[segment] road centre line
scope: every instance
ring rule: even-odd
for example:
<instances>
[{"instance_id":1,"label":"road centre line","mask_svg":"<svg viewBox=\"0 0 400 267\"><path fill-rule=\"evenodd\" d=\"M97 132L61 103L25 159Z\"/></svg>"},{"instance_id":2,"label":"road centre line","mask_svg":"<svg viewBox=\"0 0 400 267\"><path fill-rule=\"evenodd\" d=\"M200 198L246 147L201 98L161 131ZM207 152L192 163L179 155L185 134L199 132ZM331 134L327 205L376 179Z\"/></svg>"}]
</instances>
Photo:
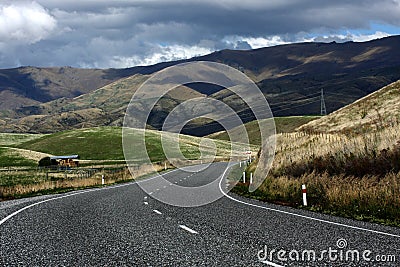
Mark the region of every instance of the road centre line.
<instances>
[{"instance_id":1,"label":"road centre line","mask_svg":"<svg viewBox=\"0 0 400 267\"><path fill-rule=\"evenodd\" d=\"M157 210L153 210L153 212L155 212L157 214L161 215L162 213L161 212Z\"/></svg>"},{"instance_id":2,"label":"road centre line","mask_svg":"<svg viewBox=\"0 0 400 267\"><path fill-rule=\"evenodd\" d=\"M65 198L77 195L96 191L113 189L121 187L129 186L134 184L138 184L142 183L158 178L158 176L156 176L143 180L136 181L129 183L112 186L98 188L92 189L85 189L82 191L77 192L57 197L51 198L37 202L33 203L18 210L10 214L1 220L0 221L0 226L7 221L23 211L32 207L51 201ZM178 169L174 169L163 174L171 173L180 170ZM149 195L153 194L153 192L150 192Z\"/></svg>"},{"instance_id":3,"label":"road centre line","mask_svg":"<svg viewBox=\"0 0 400 267\"><path fill-rule=\"evenodd\" d=\"M198 234L198 232L184 225L179 225L179 227L193 234Z\"/></svg>"}]
</instances>

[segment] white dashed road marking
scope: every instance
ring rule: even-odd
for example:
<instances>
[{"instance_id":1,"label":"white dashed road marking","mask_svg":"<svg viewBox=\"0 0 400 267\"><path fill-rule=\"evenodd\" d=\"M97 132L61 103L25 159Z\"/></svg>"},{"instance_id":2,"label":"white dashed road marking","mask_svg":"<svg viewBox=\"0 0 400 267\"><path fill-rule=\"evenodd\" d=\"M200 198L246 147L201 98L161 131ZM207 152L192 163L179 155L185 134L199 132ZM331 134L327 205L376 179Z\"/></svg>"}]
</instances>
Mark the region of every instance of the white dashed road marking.
<instances>
[{"instance_id":1,"label":"white dashed road marking","mask_svg":"<svg viewBox=\"0 0 400 267\"><path fill-rule=\"evenodd\" d=\"M161 215L162 213L161 212L157 210L153 210L153 212L155 212L157 214Z\"/></svg>"},{"instance_id":2,"label":"white dashed road marking","mask_svg":"<svg viewBox=\"0 0 400 267\"><path fill-rule=\"evenodd\" d=\"M198 232L184 225L179 225L179 227L193 234L198 234Z\"/></svg>"}]
</instances>

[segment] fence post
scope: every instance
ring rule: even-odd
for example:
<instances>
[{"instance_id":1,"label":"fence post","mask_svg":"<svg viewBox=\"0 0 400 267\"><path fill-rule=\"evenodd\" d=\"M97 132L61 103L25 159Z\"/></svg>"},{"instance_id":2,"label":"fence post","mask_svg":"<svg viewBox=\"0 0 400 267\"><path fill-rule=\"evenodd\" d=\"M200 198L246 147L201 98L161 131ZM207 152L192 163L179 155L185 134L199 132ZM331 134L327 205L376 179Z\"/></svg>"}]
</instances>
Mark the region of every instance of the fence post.
<instances>
[{"instance_id":1,"label":"fence post","mask_svg":"<svg viewBox=\"0 0 400 267\"><path fill-rule=\"evenodd\" d=\"M304 206L307 206L307 193L306 186L304 183L302 186L303 203Z\"/></svg>"}]
</instances>

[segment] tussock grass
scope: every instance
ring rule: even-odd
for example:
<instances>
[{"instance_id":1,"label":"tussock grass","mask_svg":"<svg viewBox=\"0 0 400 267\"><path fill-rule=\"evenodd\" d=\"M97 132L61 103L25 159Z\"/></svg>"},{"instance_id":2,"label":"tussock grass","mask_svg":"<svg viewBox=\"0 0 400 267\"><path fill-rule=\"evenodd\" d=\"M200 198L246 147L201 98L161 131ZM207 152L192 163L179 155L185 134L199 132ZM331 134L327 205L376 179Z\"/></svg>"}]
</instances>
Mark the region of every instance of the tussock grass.
<instances>
[{"instance_id":1,"label":"tussock grass","mask_svg":"<svg viewBox=\"0 0 400 267\"><path fill-rule=\"evenodd\" d=\"M380 168L383 173L397 170L395 162L398 156L398 152L400 141L400 125L395 125L390 127L386 127L376 132L370 132L362 134L348 133L310 133L302 132L282 134L277 136L277 148L273 168L274 174L292 174L315 170L322 172L331 169L330 173L342 173L348 171L356 172L357 171L367 174L371 172L377 173L376 169ZM379 161L387 167L386 160L394 161L391 169L383 168L377 164ZM357 170L357 166L347 166L354 164L362 164ZM304 170L295 171L296 168L304 168Z\"/></svg>"},{"instance_id":2,"label":"tussock grass","mask_svg":"<svg viewBox=\"0 0 400 267\"><path fill-rule=\"evenodd\" d=\"M400 226L400 125L396 124L382 128L378 131L371 131L360 134L356 130L352 132L326 133L311 133L303 132L277 134L277 147L275 160L268 176L261 186L253 193L248 192L247 185L239 184L234 190L239 193L266 201L298 207L302 206L301 184L306 184L307 188L309 209L357 219L365 220ZM254 171L255 163L248 167L247 172Z\"/></svg>"},{"instance_id":3,"label":"tussock grass","mask_svg":"<svg viewBox=\"0 0 400 267\"><path fill-rule=\"evenodd\" d=\"M234 192L264 201L297 207L302 207L302 200L301 185L306 183L308 203L311 210L317 211L345 217L382 223L389 225L400 226L400 173L389 173L382 177L367 175L360 177L344 175L346 174L336 175L312 173L308 174L304 174L299 177L295 177L285 175L277 177L269 176L255 192L249 193L246 184L240 184L234 188Z\"/></svg>"}]
</instances>

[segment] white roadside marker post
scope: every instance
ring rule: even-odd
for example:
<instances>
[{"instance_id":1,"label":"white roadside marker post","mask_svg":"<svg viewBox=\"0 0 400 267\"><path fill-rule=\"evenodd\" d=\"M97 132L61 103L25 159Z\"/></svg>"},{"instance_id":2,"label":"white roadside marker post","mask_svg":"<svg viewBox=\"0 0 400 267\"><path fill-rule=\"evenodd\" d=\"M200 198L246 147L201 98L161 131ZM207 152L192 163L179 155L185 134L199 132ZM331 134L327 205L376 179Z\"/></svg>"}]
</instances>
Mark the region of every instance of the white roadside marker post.
<instances>
[{"instance_id":1,"label":"white roadside marker post","mask_svg":"<svg viewBox=\"0 0 400 267\"><path fill-rule=\"evenodd\" d=\"M241 160L239 163L239 164L241 168L242 163Z\"/></svg>"},{"instance_id":2,"label":"white roadside marker post","mask_svg":"<svg viewBox=\"0 0 400 267\"><path fill-rule=\"evenodd\" d=\"M102 185L106 184L105 183L104 175L102 175Z\"/></svg>"},{"instance_id":3,"label":"white roadside marker post","mask_svg":"<svg viewBox=\"0 0 400 267\"><path fill-rule=\"evenodd\" d=\"M167 163L165 161L164 166L164 170L167 170Z\"/></svg>"},{"instance_id":4,"label":"white roadside marker post","mask_svg":"<svg viewBox=\"0 0 400 267\"><path fill-rule=\"evenodd\" d=\"M250 184L254 183L253 182L253 174L251 171L250 176Z\"/></svg>"},{"instance_id":5,"label":"white roadside marker post","mask_svg":"<svg viewBox=\"0 0 400 267\"><path fill-rule=\"evenodd\" d=\"M303 203L304 206L307 206L307 195L306 197L307 193L306 186L304 183L302 186Z\"/></svg>"},{"instance_id":6,"label":"white roadside marker post","mask_svg":"<svg viewBox=\"0 0 400 267\"><path fill-rule=\"evenodd\" d=\"M246 183L246 174L247 173L243 172L243 183Z\"/></svg>"}]
</instances>

